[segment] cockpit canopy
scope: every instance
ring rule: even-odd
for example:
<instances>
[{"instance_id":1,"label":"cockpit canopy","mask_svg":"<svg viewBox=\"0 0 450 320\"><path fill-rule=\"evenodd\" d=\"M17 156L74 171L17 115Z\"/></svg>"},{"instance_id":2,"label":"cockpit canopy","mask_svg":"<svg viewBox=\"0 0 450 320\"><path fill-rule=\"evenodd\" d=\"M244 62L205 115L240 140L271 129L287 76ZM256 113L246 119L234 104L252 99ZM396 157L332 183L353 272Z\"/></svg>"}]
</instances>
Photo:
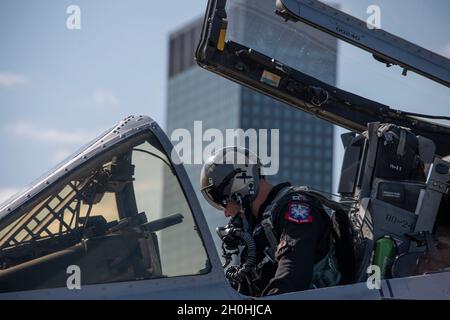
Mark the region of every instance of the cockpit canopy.
<instances>
[{"instance_id":1,"label":"cockpit canopy","mask_svg":"<svg viewBox=\"0 0 450 320\"><path fill-rule=\"evenodd\" d=\"M209 2L201 39L196 52L196 59L200 66L254 89L281 101L352 131L364 132L370 122L390 123L409 128L416 134L432 139L436 143L437 153L442 156L450 154L448 118L448 102L450 98L450 59L382 30L368 28L366 21L357 19L320 1L292 0L225 0ZM446 28L441 29L446 36L436 37L436 48L449 38L447 19L440 19L436 23L447 24ZM387 14L383 16L384 25L391 26L395 23ZM342 8L353 13L356 9L349 5ZM419 34L426 38L427 34L420 30ZM435 12L440 11L438 3ZM393 31L400 31L405 30L397 28Z\"/></svg>"}]
</instances>

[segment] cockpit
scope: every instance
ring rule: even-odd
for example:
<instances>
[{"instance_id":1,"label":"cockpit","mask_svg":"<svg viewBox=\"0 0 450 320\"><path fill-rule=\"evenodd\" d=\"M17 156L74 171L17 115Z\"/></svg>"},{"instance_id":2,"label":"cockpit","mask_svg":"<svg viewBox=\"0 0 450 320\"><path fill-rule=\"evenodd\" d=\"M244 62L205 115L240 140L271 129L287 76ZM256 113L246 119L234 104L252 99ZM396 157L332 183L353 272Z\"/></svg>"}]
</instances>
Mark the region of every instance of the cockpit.
<instances>
[{"instance_id":1,"label":"cockpit","mask_svg":"<svg viewBox=\"0 0 450 320\"><path fill-rule=\"evenodd\" d=\"M90 158L83 152L60 168L64 174L53 183L45 182L41 193L34 199L25 202L0 219L0 292L65 287L68 276L68 266L76 266L81 272L80 283L84 285L200 274L209 272L209 264L201 238L197 231L190 207L170 160L154 135L147 129L140 134L135 134L116 143L107 143L107 136L100 138L86 150L95 150L96 144L101 152ZM70 165L79 158L86 161L80 166ZM109 136L119 137L114 127Z\"/></svg>"}]
</instances>

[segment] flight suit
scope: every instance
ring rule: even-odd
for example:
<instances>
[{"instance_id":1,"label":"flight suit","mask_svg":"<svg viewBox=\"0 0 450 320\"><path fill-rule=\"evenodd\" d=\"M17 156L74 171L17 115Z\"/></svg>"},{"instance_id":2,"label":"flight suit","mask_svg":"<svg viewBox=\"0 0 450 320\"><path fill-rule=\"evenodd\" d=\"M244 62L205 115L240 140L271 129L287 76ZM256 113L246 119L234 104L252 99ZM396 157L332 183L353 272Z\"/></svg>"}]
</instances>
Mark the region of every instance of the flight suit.
<instances>
[{"instance_id":1,"label":"flight suit","mask_svg":"<svg viewBox=\"0 0 450 320\"><path fill-rule=\"evenodd\" d=\"M261 290L260 294L264 296L309 289L313 278L314 265L326 257L330 250L330 241L332 225L331 220L319 202L315 199L301 194L290 193L277 200L281 203L271 212L274 232L278 241L278 245L275 255L275 261L266 263L262 266L260 279L254 283ZM279 192L290 185L290 183L284 183L273 187L266 200L260 207L257 218L251 216L250 223L257 250L257 263L261 262L266 256L265 251L269 244L262 225L263 214L272 203Z\"/></svg>"}]
</instances>

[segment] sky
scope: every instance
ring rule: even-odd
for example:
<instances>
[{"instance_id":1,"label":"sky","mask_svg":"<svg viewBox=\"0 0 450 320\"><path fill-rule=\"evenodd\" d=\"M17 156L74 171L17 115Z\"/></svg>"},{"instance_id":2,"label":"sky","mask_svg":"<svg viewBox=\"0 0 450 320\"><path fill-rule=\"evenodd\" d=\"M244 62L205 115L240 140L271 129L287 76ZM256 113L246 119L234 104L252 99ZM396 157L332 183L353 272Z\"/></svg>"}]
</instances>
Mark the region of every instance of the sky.
<instances>
[{"instance_id":1,"label":"sky","mask_svg":"<svg viewBox=\"0 0 450 320\"><path fill-rule=\"evenodd\" d=\"M28 184L80 147L129 114L143 114L151 116L164 128L166 99L168 34L202 15L206 7L207 0L150 1L146 0L0 0L0 151L0 202ZM413 74L405 78L400 75L401 71L394 68L388 70L359 50L341 43L339 48L338 87L398 108L449 116L450 89ZM450 11L450 2L446 0L341 0L332 2L339 4L341 9L364 20L368 16L366 9L371 4L378 4L381 10L381 27L450 58L450 21L447 16ZM79 5L81 29L69 30L65 21L71 16L66 11L70 5ZM336 132L335 175L339 170L342 150L338 136Z\"/></svg>"},{"instance_id":2,"label":"sky","mask_svg":"<svg viewBox=\"0 0 450 320\"><path fill-rule=\"evenodd\" d=\"M90 0L0 0L0 151L0 202L19 189L27 185L67 156L126 116L133 114L147 114L164 127L167 75L167 45L169 32L199 17L206 8L206 0L186 0L171 2L160 1ZM65 12L72 3L80 6L81 30L69 30L65 25L70 15Z\"/></svg>"}]
</instances>

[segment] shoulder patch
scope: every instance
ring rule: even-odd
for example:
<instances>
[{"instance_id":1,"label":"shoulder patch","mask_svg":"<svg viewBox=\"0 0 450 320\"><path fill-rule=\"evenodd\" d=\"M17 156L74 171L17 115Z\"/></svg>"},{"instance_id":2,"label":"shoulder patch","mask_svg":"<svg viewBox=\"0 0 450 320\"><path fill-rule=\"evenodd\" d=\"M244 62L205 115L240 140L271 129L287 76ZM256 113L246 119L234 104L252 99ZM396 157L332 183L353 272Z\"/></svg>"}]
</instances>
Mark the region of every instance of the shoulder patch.
<instances>
[{"instance_id":1,"label":"shoulder patch","mask_svg":"<svg viewBox=\"0 0 450 320\"><path fill-rule=\"evenodd\" d=\"M311 223L313 220L312 211L310 205L306 204L307 203L293 202L289 202L288 206L288 210L285 212L284 217L286 220L299 224Z\"/></svg>"}]
</instances>

